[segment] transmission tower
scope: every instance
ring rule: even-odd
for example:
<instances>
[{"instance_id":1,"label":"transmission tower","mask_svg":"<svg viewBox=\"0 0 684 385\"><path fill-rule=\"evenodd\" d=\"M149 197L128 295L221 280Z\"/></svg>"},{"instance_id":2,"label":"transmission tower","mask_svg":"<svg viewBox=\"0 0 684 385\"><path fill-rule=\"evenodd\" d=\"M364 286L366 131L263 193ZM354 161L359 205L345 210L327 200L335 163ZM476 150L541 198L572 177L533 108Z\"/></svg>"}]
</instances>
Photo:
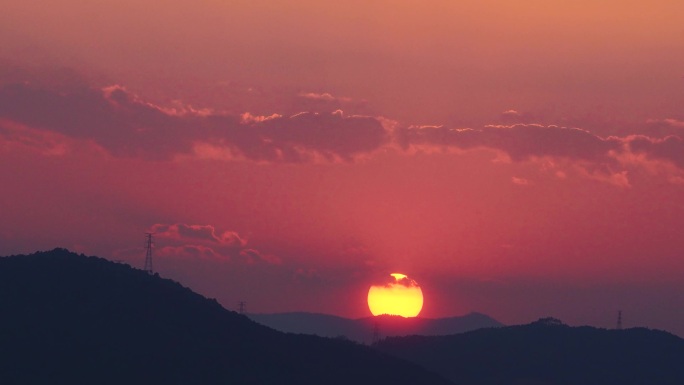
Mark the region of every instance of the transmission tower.
<instances>
[{"instance_id":1,"label":"transmission tower","mask_svg":"<svg viewBox=\"0 0 684 385\"><path fill-rule=\"evenodd\" d=\"M150 274L153 274L152 252L153 244L153 234L155 233L148 233L150 232L144 234L146 234L146 256L145 261L144 270Z\"/></svg>"},{"instance_id":2,"label":"transmission tower","mask_svg":"<svg viewBox=\"0 0 684 385\"><path fill-rule=\"evenodd\" d=\"M376 345L379 342L381 338L380 329L380 325L378 321L376 320L374 324L373 330L372 345Z\"/></svg>"},{"instance_id":3,"label":"transmission tower","mask_svg":"<svg viewBox=\"0 0 684 385\"><path fill-rule=\"evenodd\" d=\"M618 315L616 329L618 330L622 330L622 310L618 311Z\"/></svg>"},{"instance_id":4,"label":"transmission tower","mask_svg":"<svg viewBox=\"0 0 684 385\"><path fill-rule=\"evenodd\" d=\"M238 304L238 312L243 315L246 309L247 302L245 301L239 301Z\"/></svg>"}]
</instances>

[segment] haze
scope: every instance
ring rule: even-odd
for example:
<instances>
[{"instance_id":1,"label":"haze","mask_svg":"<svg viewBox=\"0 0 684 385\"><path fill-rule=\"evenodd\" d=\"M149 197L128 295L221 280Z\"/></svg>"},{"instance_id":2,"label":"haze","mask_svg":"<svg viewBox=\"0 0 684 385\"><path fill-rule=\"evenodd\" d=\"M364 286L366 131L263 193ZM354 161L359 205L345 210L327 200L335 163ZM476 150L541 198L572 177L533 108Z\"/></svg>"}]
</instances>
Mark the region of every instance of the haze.
<instances>
[{"instance_id":1,"label":"haze","mask_svg":"<svg viewBox=\"0 0 684 385\"><path fill-rule=\"evenodd\" d=\"M231 307L245 299L251 312L314 311L353 317L368 316L367 287L393 271L403 271L419 282L426 298L421 317L441 317L479 311L511 325L551 315L568 323L613 327L620 309L626 326L661 328L683 335L684 213L684 32L682 1L373 1L166 1L4 1L0 24L0 255L63 247L143 267L145 231L156 231L155 270Z\"/></svg>"}]
</instances>

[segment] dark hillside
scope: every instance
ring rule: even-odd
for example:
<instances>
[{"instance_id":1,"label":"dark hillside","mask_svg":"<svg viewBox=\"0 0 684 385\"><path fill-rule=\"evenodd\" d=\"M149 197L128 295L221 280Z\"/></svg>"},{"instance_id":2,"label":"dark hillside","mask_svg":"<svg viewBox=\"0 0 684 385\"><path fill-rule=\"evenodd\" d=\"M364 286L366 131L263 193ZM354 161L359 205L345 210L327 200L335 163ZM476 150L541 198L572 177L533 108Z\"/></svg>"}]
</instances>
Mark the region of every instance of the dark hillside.
<instances>
[{"instance_id":1,"label":"dark hillside","mask_svg":"<svg viewBox=\"0 0 684 385\"><path fill-rule=\"evenodd\" d=\"M48 252L0 258L0 384L305 384L414 384L418 383L443 384L449 383L413 365L351 342L281 333L257 324L243 316L224 309L216 301L207 299L172 281L99 258L80 256L61 249Z\"/></svg>"},{"instance_id":2,"label":"dark hillside","mask_svg":"<svg viewBox=\"0 0 684 385\"><path fill-rule=\"evenodd\" d=\"M467 385L538 384L551 385L607 385L684 384L684 340L666 332L639 328L624 330L609 330L590 327L569 327L553 319L543 319L532 324L480 330L456 335L436 337L424 337L418 336L389 338L379 343L378 349L420 364L456 382Z\"/></svg>"}]
</instances>

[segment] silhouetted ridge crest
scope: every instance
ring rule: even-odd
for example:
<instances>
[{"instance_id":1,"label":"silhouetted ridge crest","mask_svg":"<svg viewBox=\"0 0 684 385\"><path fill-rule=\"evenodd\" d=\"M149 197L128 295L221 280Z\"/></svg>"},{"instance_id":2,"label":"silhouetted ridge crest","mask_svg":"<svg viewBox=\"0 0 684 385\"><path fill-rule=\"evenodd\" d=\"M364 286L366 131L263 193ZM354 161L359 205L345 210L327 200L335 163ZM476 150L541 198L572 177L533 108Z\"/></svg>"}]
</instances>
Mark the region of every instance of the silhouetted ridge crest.
<instances>
[{"instance_id":1,"label":"silhouetted ridge crest","mask_svg":"<svg viewBox=\"0 0 684 385\"><path fill-rule=\"evenodd\" d=\"M611 330L586 326L571 327L554 318L543 318L530 324L478 330L457 335L433 337L417 336L388 338L379 342L377 349L420 364L458 383L476 385L532 384L559 385L603 385L684 384L684 340L667 332L642 328Z\"/></svg>"},{"instance_id":2,"label":"silhouetted ridge crest","mask_svg":"<svg viewBox=\"0 0 684 385\"><path fill-rule=\"evenodd\" d=\"M502 324L488 316L478 313L472 313L462 316L434 319L417 317L411 318L383 315L358 319L349 319L332 315L301 312L294 312L290 313L262 314L247 314L252 320L281 331L308 334L312 334L329 337L337 337L342 336L358 342L371 343L373 336L373 331L377 325L382 336L431 335L445 335L465 332L481 328L502 326Z\"/></svg>"},{"instance_id":3,"label":"silhouetted ridge crest","mask_svg":"<svg viewBox=\"0 0 684 385\"><path fill-rule=\"evenodd\" d=\"M397 384L429 383L444 384L448 382L412 364L393 358L364 346L346 341L281 333L255 323L244 316L223 308L214 300L207 299L176 282L100 258L74 254L63 248L50 251L0 258L0 383L5 384L276 384L375 384L387 381Z\"/></svg>"}]
</instances>

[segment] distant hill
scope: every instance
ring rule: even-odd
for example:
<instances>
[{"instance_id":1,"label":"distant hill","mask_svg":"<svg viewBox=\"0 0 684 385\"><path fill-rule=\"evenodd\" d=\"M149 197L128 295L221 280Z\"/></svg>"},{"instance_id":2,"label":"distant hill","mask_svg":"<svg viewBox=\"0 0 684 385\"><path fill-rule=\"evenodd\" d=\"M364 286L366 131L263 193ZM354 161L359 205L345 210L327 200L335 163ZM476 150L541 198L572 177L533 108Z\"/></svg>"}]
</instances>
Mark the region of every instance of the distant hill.
<instances>
[{"instance_id":1,"label":"distant hill","mask_svg":"<svg viewBox=\"0 0 684 385\"><path fill-rule=\"evenodd\" d=\"M309 336L282 333L260 325L239 314L226 310L214 300L206 299L175 282L99 258L73 254L62 248L47 252L0 258L0 384L164 384L408 384L450 384L446 380L415 365L353 342Z\"/></svg>"},{"instance_id":2,"label":"distant hill","mask_svg":"<svg viewBox=\"0 0 684 385\"><path fill-rule=\"evenodd\" d=\"M451 336L433 337L414 336L387 338L376 346L380 350L422 365L458 383L466 385L639 385L653 384L664 385L684 384L684 340L667 332L637 328L625 330L609 330L590 327L569 327L554 319L544 319L528 325L479 330Z\"/></svg>"},{"instance_id":3,"label":"distant hill","mask_svg":"<svg viewBox=\"0 0 684 385\"><path fill-rule=\"evenodd\" d=\"M370 317L359 319L351 319L323 314L301 312L262 314L249 314L248 317L257 322L283 332L310 334L328 337L344 337L362 343L368 343L372 340L376 323L381 336L434 335L444 335L460 333L477 329L503 326L501 323L483 314L473 313L463 316L437 319L417 318L406 318L395 316L388 316Z\"/></svg>"}]
</instances>

